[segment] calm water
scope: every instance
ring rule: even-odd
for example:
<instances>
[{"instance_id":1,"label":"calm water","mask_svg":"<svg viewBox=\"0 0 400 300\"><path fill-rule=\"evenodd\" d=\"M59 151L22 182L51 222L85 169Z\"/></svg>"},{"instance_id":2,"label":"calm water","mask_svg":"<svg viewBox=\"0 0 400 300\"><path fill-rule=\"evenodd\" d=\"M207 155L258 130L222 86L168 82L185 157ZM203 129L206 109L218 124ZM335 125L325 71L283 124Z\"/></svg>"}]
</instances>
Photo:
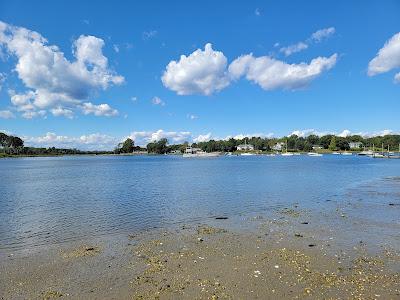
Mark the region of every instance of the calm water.
<instances>
[{"instance_id":1,"label":"calm water","mask_svg":"<svg viewBox=\"0 0 400 300\"><path fill-rule=\"evenodd\" d=\"M112 156L5 159L0 160L0 249L6 250L27 249L32 247L117 233L132 232L184 222L194 222L221 215L232 216L240 214L265 212L296 203L310 210L323 210L329 201L357 204L361 201L363 209L353 211L357 216L370 224L391 224L399 225L400 215L400 176L400 160L373 159L365 157L349 157L326 155L322 157L255 157L225 157L206 159L187 159L169 156L142 156L116 157ZM386 208L381 210L376 207Z\"/></svg>"}]
</instances>

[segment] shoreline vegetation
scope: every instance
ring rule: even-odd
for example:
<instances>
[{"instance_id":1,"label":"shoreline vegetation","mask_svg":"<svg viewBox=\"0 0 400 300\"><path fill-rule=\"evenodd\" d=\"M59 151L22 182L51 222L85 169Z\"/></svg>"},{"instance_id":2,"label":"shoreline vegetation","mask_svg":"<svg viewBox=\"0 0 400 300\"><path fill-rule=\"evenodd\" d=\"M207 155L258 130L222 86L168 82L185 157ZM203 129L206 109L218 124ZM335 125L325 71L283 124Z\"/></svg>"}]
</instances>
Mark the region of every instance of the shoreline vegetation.
<instances>
[{"instance_id":1,"label":"shoreline vegetation","mask_svg":"<svg viewBox=\"0 0 400 300\"><path fill-rule=\"evenodd\" d=\"M123 142L118 144L113 151L89 150L84 150L65 148L45 147L28 147L24 146L24 141L19 137L8 135L0 132L0 158L21 157L40 157L74 155L124 155L173 154L177 155L185 153L185 149L189 147L197 148L208 153L214 152L238 154L245 152L257 154L266 154L284 152L302 153L313 152L319 153L352 152L356 153L367 150L400 152L400 135L389 135L372 137L366 138L359 135L354 135L346 137L341 137L333 135L326 135L322 136L310 135L306 137L300 137L296 135L292 135L279 138L246 137L242 139L212 140L196 143L185 142L181 144L169 144L168 140L164 138L147 144L146 147L136 146L134 141L129 138ZM243 144L252 146L245 150L237 148L244 145Z\"/></svg>"}]
</instances>

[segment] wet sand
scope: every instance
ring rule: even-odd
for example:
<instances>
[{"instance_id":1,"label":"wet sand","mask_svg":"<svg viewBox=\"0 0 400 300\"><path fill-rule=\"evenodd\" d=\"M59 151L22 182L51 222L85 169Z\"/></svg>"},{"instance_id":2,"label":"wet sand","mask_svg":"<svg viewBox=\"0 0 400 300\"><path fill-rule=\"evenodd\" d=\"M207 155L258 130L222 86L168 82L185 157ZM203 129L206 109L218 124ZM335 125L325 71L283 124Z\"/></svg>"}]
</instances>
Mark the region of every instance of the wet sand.
<instances>
[{"instance_id":1,"label":"wet sand","mask_svg":"<svg viewBox=\"0 0 400 300\"><path fill-rule=\"evenodd\" d=\"M273 214L209 218L198 223L177 225L167 229L160 228L145 232L104 237L66 244L55 245L34 250L0 252L1 299L45 299L60 298L83 299L300 299L400 299L400 251L398 237L378 239L363 229L369 227L356 219L352 219L342 210L336 208L336 214L316 214L296 206L276 210Z\"/></svg>"}]
</instances>

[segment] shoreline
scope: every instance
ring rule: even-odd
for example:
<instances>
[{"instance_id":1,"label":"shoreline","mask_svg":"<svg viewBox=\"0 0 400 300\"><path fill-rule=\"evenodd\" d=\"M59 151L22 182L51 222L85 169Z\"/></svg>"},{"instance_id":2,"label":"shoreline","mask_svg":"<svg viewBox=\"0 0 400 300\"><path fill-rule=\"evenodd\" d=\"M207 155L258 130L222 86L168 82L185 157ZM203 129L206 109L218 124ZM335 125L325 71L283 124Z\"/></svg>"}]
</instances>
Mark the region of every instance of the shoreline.
<instances>
[{"instance_id":1,"label":"shoreline","mask_svg":"<svg viewBox=\"0 0 400 300\"><path fill-rule=\"evenodd\" d=\"M273 213L215 217L188 224L176 224L172 226L127 234L116 234L44 247L33 251L7 251L0 257L1 267L0 281L4 284L1 296L7 299L64 297L93 299L102 298L127 299L176 299L197 299L273 298L292 299L308 297L319 298L350 298L354 299L377 298L394 298L400 296L400 248L398 242L382 244L378 241L365 239L357 232L358 228L348 228L353 232L343 233L342 227L346 227L348 221L339 215L332 217L333 221L323 222L323 215L293 206L277 210ZM337 221L344 222L341 227L330 227Z\"/></svg>"}]
</instances>

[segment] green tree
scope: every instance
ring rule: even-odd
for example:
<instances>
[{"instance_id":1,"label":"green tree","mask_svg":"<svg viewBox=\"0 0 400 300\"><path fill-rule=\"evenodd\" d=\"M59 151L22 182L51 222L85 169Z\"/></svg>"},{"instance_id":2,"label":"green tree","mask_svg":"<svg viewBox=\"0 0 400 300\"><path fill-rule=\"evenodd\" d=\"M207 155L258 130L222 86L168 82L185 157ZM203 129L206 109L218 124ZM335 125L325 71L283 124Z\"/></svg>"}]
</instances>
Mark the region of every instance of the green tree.
<instances>
[{"instance_id":1,"label":"green tree","mask_svg":"<svg viewBox=\"0 0 400 300\"><path fill-rule=\"evenodd\" d=\"M329 150L334 151L335 151L337 147L336 142L336 137L334 136L332 136L329 146Z\"/></svg>"},{"instance_id":2,"label":"green tree","mask_svg":"<svg viewBox=\"0 0 400 300\"><path fill-rule=\"evenodd\" d=\"M124 142L121 148L121 153L132 153L134 150L134 141L132 139L128 138L124 141Z\"/></svg>"}]
</instances>

